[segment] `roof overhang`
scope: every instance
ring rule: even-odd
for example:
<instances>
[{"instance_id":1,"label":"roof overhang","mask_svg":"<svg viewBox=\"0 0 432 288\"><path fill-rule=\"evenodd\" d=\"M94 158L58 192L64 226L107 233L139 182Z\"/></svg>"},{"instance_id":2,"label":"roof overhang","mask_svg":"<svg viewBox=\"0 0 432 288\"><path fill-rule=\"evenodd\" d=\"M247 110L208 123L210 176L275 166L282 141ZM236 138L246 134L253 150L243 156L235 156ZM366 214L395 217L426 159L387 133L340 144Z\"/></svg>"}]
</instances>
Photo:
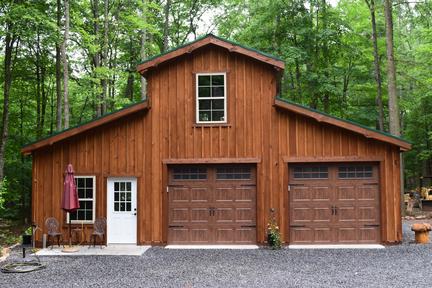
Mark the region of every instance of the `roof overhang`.
<instances>
[{"instance_id":1,"label":"roof overhang","mask_svg":"<svg viewBox=\"0 0 432 288\"><path fill-rule=\"evenodd\" d=\"M309 108L282 98L276 97L274 102L274 106L283 110L292 112L310 118L315 119L317 122L324 123L339 127L362 135L367 138L369 138L392 144L399 147L401 151L410 151L412 144L403 139L387 133L373 129L351 121L334 117L322 112Z\"/></svg>"},{"instance_id":2,"label":"roof overhang","mask_svg":"<svg viewBox=\"0 0 432 288\"><path fill-rule=\"evenodd\" d=\"M209 45L215 45L226 49L230 52L237 53L257 60L274 67L278 70L283 70L285 66L284 62L276 57L266 53L250 48L216 36L211 34L205 36L182 46L178 47L156 56L149 58L137 66L137 71L143 75L150 70L165 62L169 61L180 56L191 53L197 49Z\"/></svg>"},{"instance_id":3,"label":"roof overhang","mask_svg":"<svg viewBox=\"0 0 432 288\"><path fill-rule=\"evenodd\" d=\"M67 138L80 134L92 129L100 126L114 121L124 117L141 111L145 111L150 108L149 101L145 100L138 103L127 106L120 110L107 114L83 124L76 126L49 136L32 143L26 145L21 149L21 153L25 155L31 154L35 150L48 146L52 145Z\"/></svg>"}]
</instances>

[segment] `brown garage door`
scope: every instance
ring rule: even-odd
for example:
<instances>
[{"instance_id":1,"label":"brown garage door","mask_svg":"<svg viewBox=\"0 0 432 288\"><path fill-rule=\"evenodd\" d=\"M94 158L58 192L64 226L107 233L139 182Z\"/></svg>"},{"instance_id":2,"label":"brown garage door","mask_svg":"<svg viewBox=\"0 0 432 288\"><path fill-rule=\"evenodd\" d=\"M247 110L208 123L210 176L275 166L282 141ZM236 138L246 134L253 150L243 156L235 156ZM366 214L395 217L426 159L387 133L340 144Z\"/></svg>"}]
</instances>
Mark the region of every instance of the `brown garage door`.
<instances>
[{"instance_id":1,"label":"brown garage door","mask_svg":"<svg viewBox=\"0 0 432 288\"><path fill-rule=\"evenodd\" d=\"M247 244L256 243L256 173L255 167L246 165L214 166L179 165L170 167L168 200L169 206L168 239L169 244Z\"/></svg>"},{"instance_id":2,"label":"brown garage door","mask_svg":"<svg viewBox=\"0 0 432 288\"><path fill-rule=\"evenodd\" d=\"M378 166L373 164L356 164L344 163L342 164L290 165L289 193L290 197L290 243L295 244L331 244L380 243L379 184Z\"/></svg>"}]
</instances>

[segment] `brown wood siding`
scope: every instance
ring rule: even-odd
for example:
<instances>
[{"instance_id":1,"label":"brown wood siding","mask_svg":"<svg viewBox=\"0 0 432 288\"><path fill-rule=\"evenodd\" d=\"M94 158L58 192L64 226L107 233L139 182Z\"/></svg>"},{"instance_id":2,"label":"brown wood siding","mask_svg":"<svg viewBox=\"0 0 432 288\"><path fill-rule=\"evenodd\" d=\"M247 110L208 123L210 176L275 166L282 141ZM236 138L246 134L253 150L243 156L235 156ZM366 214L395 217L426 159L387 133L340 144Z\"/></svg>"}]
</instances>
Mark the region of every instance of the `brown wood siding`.
<instances>
[{"instance_id":1,"label":"brown wood siding","mask_svg":"<svg viewBox=\"0 0 432 288\"><path fill-rule=\"evenodd\" d=\"M106 181L108 176L137 176L138 202L138 244L159 244L167 242L167 204L166 187L168 183L168 161L178 159L191 159L191 162L201 159L220 161L225 158L259 159L257 165L257 236L259 242L264 242L269 208L276 208L284 240L289 239L289 221L288 166L293 162L330 161L334 159L353 161L378 161L380 166L382 242L397 242L401 240L399 148L395 146L367 138L361 135L290 112L273 107L276 90L276 71L270 66L238 54L216 47L206 47L185 55L148 72L148 92L152 108L146 112L134 114L33 152L33 220L42 226L45 218L51 216L63 219L65 214L60 209L63 172L68 162L73 164L77 175L93 175L97 176L96 216L106 216ZM223 125L195 125L195 74L200 72L227 72L228 123Z\"/></svg>"}]
</instances>

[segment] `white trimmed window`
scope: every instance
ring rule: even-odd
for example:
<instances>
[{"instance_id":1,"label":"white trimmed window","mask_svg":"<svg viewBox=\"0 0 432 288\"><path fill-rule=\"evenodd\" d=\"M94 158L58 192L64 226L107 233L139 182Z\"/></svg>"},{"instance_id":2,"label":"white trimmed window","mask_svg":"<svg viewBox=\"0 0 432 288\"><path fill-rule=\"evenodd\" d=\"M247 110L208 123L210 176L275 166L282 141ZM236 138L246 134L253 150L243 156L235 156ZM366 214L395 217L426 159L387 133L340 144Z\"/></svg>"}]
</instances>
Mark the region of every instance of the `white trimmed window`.
<instances>
[{"instance_id":1,"label":"white trimmed window","mask_svg":"<svg viewBox=\"0 0 432 288\"><path fill-rule=\"evenodd\" d=\"M226 73L196 73L196 123L227 123L227 112L226 89Z\"/></svg>"},{"instance_id":2,"label":"white trimmed window","mask_svg":"<svg viewBox=\"0 0 432 288\"><path fill-rule=\"evenodd\" d=\"M96 176L75 176L80 207L74 212L69 214L68 221L71 220L71 223L93 223L95 218L96 186Z\"/></svg>"}]
</instances>

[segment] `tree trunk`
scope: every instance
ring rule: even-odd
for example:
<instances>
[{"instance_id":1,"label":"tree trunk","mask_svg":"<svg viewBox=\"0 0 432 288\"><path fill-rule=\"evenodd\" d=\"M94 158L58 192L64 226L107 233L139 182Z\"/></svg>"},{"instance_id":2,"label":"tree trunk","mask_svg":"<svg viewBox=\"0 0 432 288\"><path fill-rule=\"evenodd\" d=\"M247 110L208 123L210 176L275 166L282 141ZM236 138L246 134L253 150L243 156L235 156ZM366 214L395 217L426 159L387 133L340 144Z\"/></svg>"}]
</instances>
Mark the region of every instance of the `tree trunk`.
<instances>
[{"instance_id":1,"label":"tree trunk","mask_svg":"<svg viewBox=\"0 0 432 288\"><path fill-rule=\"evenodd\" d=\"M108 67L108 34L109 33L108 28L109 30L108 23L108 0L104 0L104 36L102 52L102 66L107 67ZM107 109L107 79L105 74L101 80L102 91L101 96L101 110L102 114L105 114Z\"/></svg>"},{"instance_id":2,"label":"tree trunk","mask_svg":"<svg viewBox=\"0 0 432 288\"><path fill-rule=\"evenodd\" d=\"M169 44L168 39L169 41L169 17L171 2L171 0L167 0L164 8L164 12L165 20L164 18L163 41L163 51L161 52L164 52L168 50Z\"/></svg>"},{"instance_id":3,"label":"tree trunk","mask_svg":"<svg viewBox=\"0 0 432 288\"><path fill-rule=\"evenodd\" d=\"M61 45L58 43L56 43L56 56L55 60L56 68L56 130L59 131L62 129L62 106L61 83ZM57 26L60 32L61 20L61 0L57 0Z\"/></svg>"},{"instance_id":4,"label":"tree trunk","mask_svg":"<svg viewBox=\"0 0 432 288\"><path fill-rule=\"evenodd\" d=\"M369 8L371 17L372 35L373 48L374 62L374 71L377 87L376 104L378 112L377 117L377 128L382 131L384 131L384 112L382 96L382 84L380 67L379 50L378 52L377 35L376 23L375 12L375 0L365 0Z\"/></svg>"},{"instance_id":5,"label":"tree trunk","mask_svg":"<svg viewBox=\"0 0 432 288\"><path fill-rule=\"evenodd\" d=\"M146 53L146 41L147 36L146 29L141 30L140 49L140 56L141 60L145 60L147 56ZM141 101L142 100L146 99L147 89L147 82L145 78L146 77L141 76L140 79L141 88L140 86ZM142 16L145 22L146 22L146 4L147 6L146 0L142 0L143 6Z\"/></svg>"},{"instance_id":6,"label":"tree trunk","mask_svg":"<svg viewBox=\"0 0 432 288\"><path fill-rule=\"evenodd\" d=\"M39 30L37 33L36 46L35 53L36 61L35 65L36 79L36 137L40 139L41 133L41 83L40 62L40 39Z\"/></svg>"},{"instance_id":7,"label":"tree trunk","mask_svg":"<svg viewBox=\"0 0 432 288\"><path fill-rule=\"evenodd\" d=\"M64 0L65 19L64 32L64 37L63 42L61 47L63 67L63 71L64 93L64 127L65 129L69 128L70 115L69 112L69 108L68 81L69 77L68 72L68 62L66 53L67 49L67 44L69 37L69 0Z\"/></svg>"},{"instance_id":8,"label":"tree trunk","mask_svg":"<svg viewBox=\"0 0 432 288\"><path fill-rule=\"evenodd\" d=\"M93 0L91 2L93 17L93 32L96 39L98 39L99 35L99 26L98 22L99 14L98 4L98 0ZM100 99L102 95L98 95L98 93L96 93L95 99L96 117L100 117L102 114L102 110L101 99ZM96 51L93 56L93 64L94 70L97 70L101 65L101 58L100 51ZM102 80L101 83L102 85Z\"/></svg>"},{"instance_id":9,"label":"tree trunk","mask_svg":"<svg viewBox=\"0 0 432 288\"><path fill-rule=\"evenodd\" d=\"M386 37L387 59L387 70L389 102L388 101L389 109L389 123L390 133L397 136L400 136L400 124L399 109L396 86L396 71L394 57L393 30L392 7L392 0L385 0L384 3L385 16L386 26Z\"/></svg>"},{"instance_id":10,"label":"tree trunk","mask_svg":"<svg viewBox=\"0 0 432 288\"><path fill-rule=\"evenodd\" d=\"M4 177L5 151L5 149L8 137L9 119L9 102L10 92L12 81L12 54L14 47L16 39L15 35L11 32L13 27L13 26L8 20L6 23L5 39L4 42L5 43L4 62L4 73L3 96L3 109L1 130L0 147L0 181L3 181Z\"/></svg>"}]
</instances>

